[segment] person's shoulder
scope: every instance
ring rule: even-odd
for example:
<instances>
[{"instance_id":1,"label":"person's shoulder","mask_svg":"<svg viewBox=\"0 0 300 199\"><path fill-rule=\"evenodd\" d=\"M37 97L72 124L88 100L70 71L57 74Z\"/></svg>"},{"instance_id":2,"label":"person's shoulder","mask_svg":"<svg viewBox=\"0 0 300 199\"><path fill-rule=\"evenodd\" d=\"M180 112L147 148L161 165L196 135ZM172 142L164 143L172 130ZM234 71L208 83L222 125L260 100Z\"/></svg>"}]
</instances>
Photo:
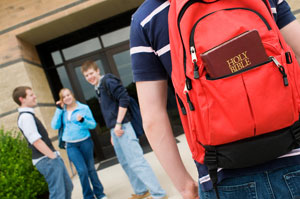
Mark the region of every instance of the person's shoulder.
<instances>
[{"instance_id":1,"label":"person's shoulder","mask_svg":"<svg viewBox=\"0 0 300 199\"><path fill-rule=\"evenodd\" d=\"M275 6L275 7L280 4L284 2L286 2L286 0L268 0L271 5L271 6Z\"/></svg>"},{"instance_id":2,"label":"person's shoulder","mask_svg":"<svg viewBox=\"0 0 300 199\"><path fill-rule=\"evenodd\" d=\"M27 112L22 112L24 113L20 113L19 118L18 117L19 121L26 121L26 120L34 118L33 117L33 115Z\"/></svg>"},{"instance_id":3,"label":"person's shoulder","mask_svg":"<svg viewBox=\"0 0 300 199\"><path fill-rule=\"evenodd\" d=\"M108 73L104 75L104 78L109 79L118 79L116 75L115 77L115 75L111 73Z\"/></svg>"},{"instance_id":4,"label":"person's shoulder","mask_svg":"<svg viewBox=\"0 0 300 199\"><path fill-rule=\"evenodd\" d=\"M147 0L143 2L132 16L132 21L135 21L136 23L140 23L148 16L153 12L158 9L161 9L162 7L166 7L170 5L169 1L167 0Z\"/></svg>"},{"instance_id":5,"label":"person's shoulder","mask_svg":"<svg viewBox=\"0 0 300 199\"><path fill-rule=\"evenodd\" d=\"M19 118L23 118L21 119L26 118L32 118L34 115L33 110L32 112L31 108L20 108L18 109L19 113Z\"/></svg>"},{"instance_id":6,"label":"person's shoulder","mask_svg":"<svg viewBox=\"0 0 300 199\"><path fill-rule=\"evenodd\" d=\"M113 74L110 73L106 74L103 78L104 81L105 79L106 84L115 83L119 83L120 81L120 79L116 76Z\"/></svg>"},{"instance_id":7,"label":"person's shoulder","mask_svg":"<svg viewBox=\"0 0 300 199\"><path fill-rule=\"evenodd\" d=\"M78 101L76 101L77 104L79 109L89 109L89 106L86 104L84 104Z\"/></svg>"},{"instance_id":8,"label":"person's shoulder","mask_svg":"<svg viewBox=\"0 0 300 199\"><path fill-rule=\"evenodd\" d=\"M35 120L34 118L34 114L28 111L22 111L20 112L19 113L18 120L18 124L23 124L28 122L31 121Z\"/></svg>"},{"instance_id":9,"label":"person's shoulder","mask_svg":"<svg viewBox=\"0 0 300 199\"><path fill-rule=\"evenodd\" d=\"M275 8L277 4L277 0L268 0L271 7L271 8Z\"/></svg>"}]
</instances>

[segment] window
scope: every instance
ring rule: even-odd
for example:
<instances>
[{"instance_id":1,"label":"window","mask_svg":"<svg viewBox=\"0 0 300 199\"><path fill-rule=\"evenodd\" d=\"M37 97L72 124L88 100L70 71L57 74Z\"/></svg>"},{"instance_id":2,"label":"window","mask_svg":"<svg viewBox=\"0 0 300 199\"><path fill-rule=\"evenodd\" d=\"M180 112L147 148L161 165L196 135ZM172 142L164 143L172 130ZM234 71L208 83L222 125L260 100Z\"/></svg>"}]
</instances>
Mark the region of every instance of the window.
<instances>
[{"instance_id":1,"label":"window","mask_svg":"<svg viewBox=\"0 0 300 199\"><path fill-rule=\"evenodd\" d=\"M129 40L130 32L130 26L127 26L127 27L105 34L101 36L101 39L103 43L104 47L108 47L121 42Z\"/></svg>"},{"instance_id":2,"label":"window","mask_svg":"<svg viewBox=\"0 0 300 199\"><path fill-rule=\"evenodd\" d=\"M89 40L88 40L72 46L68 48L66 48L62 50L65 60L69 60L73 58L78 57L85 54L101 49L101 45L99 40L98 38L94 38Z\"/></svg>"},{"instance_id":3,"label":"window","mask_svg":"<svg viewBox=\"0 0 300 199\"><path fill-rule=\"evenodd\" d=\"M52 52L51 54L53 61L55 65L59 65L59 64L63 63L63 61L61 55L59 51L54 51L56 52Z\"/></svg>"}]
</instances>

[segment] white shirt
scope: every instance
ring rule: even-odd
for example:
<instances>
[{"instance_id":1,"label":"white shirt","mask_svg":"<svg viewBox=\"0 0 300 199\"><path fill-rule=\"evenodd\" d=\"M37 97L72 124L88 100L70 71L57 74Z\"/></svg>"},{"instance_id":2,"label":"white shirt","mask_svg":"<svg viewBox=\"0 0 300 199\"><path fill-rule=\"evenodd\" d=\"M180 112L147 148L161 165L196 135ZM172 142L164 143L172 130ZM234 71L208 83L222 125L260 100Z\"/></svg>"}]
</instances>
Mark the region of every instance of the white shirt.
<instances>
[{"instance_id":1,"label":"white shirt","mask_svg":"<svg viewBox=\"0 0 300 199\"><path fill-rule=\"evenodd\" d=\"M41 139L42 138L38 131L33 115L32 115L29 113L24 113L22 114L21 114L18 121L18 125L19 127L22 131L24 135L29 142L31 144L32 144L39 139ZM34 109L32 108L27 107L25 108L18 108L18 111L21 112L30 112L34 114ZM47 157L48 156L43 156L41 157L36 159L32 159L33 166L34 165L35 165L42 159ZM58 155L60 154L58 153L57 153Z\"/></svg>"}]
</instances>

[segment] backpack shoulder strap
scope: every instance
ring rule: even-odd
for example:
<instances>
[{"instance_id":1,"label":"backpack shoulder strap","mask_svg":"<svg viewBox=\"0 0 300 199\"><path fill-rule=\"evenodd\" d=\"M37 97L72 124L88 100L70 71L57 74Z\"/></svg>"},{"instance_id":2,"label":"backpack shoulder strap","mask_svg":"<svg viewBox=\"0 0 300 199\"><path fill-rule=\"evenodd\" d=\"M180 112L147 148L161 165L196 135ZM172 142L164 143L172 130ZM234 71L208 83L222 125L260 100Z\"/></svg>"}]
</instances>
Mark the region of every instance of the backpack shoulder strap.
<instances>
[{"instance_id":1,"label":"backpack shoulder strap","mask_svg":"<svg viewBox=\"0 0 300 199\"><path fill-rule=\"evenodd\" d=\"M33 113L28 111L23 111L25 112L19 112L19 117L18 115L17 121L19 121L20 116L24 113L27 113L33 115L31 116L35 117L34 114ZM19 126L18 122L17 123L18 127L23 135L24 135L24 137L28 143L29 144L30 143L26 136L25 135L22 130ZM34 117L34 120L36 124L36 121Z\"/></svg>"},{"instance_id":2,"label":"backpack shoulder strap","mask_svg":"<svg viewBox=\"0 0 300 199\"><path fill-rule=\"evenodd\" d=\"M21 111L23 112L19 112L19 116L20 115L24 113L28 113L32 115L33 115L35 114L29 111Z\"/></svg>"},{"instance_id":3,"label":"backpack shoulder strap","mask_svg":"<svg viewBox=\"0 0 300 199\"><path fill-rule=\"evenodd\" d=\"M22 111L24 112L19 112L18 121L19 119L19 118L23 113L27 113L33 115L31 116L35 117L34 113L33 113L29 111Z\"/></svg>"},{"instance_id":4,"label":"backpack shoulder strap","mask_svg":"<svg viewBox=\"0 0 300 199\"><path fill-rule=\"evenodd\" d=\"M271 9L271 7L268 0L262 0L266 6L271 15L273 16Z\"/></svg>"},{"instance_id":5,"label":"backpack shoulder strap","mask_svg":"<svg viewBox=\"0 0 300 199\"><path fill-rule=\"evenodd\" d=\"M63 119L65 111L63 108L62 110L61 119L60 117L61 121L61 127L59 127L63 129L64 128L64 124Z\"/></svg>"}]
</instances>

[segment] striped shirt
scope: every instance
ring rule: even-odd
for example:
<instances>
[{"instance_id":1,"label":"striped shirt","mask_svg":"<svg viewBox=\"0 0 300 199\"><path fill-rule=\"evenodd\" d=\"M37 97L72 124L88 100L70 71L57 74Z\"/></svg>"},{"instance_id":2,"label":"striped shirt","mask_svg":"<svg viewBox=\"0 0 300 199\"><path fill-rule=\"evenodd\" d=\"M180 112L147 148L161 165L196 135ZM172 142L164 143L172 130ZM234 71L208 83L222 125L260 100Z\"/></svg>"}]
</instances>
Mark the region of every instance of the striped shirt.
<instances>
[{"instance_id":1,"label":"striped shirt","mask_svg":"<svg viewBox=\"0 0 300 199\"><path fill-rule=\"evenodd\" d=\"M171 73L172 69L171 64L170 50L168 34L168 19L169 1L165 0L146 0L139 8L132 17L130 39L130 52L131 56L134 81L151 81L167 79L168 74L171 78ZM300 163L300 149L296 149L279 158L268 163L247 169L224 170L220 169L218 171L218 177L219 181L225 178L254 173L254 172L280 168ZM290 8L286 1L282 0L269 0L275 20L280 29L295 19L295 16L291 13ZM202 190L206 191L212 189L212 184L206 166L196 162L199 175L199 180Z\"/></svg>"}]
</instances>

